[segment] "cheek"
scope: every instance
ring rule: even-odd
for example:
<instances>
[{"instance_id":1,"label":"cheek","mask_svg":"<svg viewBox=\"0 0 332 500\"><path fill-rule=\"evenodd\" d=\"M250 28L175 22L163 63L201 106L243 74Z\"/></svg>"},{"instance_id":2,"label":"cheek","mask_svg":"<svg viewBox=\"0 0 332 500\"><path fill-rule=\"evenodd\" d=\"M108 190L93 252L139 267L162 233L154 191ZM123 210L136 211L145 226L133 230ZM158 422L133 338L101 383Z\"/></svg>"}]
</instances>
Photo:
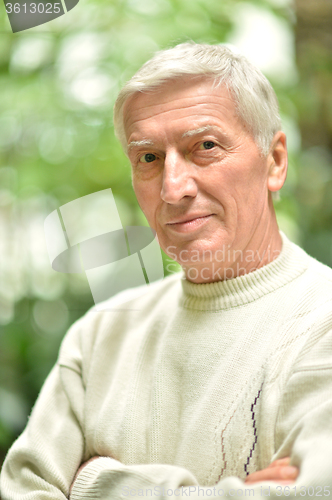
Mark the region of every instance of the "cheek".
<instances>
[{"instance_id":1,"label":"cheek","mask_svg":"<svg viewBox=\"0 0 332 500\"><path fill-rule=\"evenodd\" d=\"M241 200L244 202L251 200L256 197L260 197L266 189L266 176L265 167L259 159L248 161L245 158L238 168L230 169L228 172L228 185L230 189L239 199L239 203Z\"/></svg>"},{"instance_id":2,"label":"cheek","mask_svg":"<svg viewBox=\"0 0 332 500\"><path fill-rule=\"evenodd\" d=\"M147 187L146 183L142 182L142 181L137 174L132 173L132 185L136 196L139 202L140 202L140 199L144 198L145 193L147 189Z\"/></svg>"},{"instance_id":3,"label":"cheek","mask_svg":"<svg viewBox=\"0 0 332 500\"><path fill-rule=\"evenodd\" d=\"M146 184L139 182L135 182L133 179L133 187L138 203L146 218L150 226L154 229L154 220L158 202L158 201L150 186L149 188Z\"/></svg>"}]
</instances>

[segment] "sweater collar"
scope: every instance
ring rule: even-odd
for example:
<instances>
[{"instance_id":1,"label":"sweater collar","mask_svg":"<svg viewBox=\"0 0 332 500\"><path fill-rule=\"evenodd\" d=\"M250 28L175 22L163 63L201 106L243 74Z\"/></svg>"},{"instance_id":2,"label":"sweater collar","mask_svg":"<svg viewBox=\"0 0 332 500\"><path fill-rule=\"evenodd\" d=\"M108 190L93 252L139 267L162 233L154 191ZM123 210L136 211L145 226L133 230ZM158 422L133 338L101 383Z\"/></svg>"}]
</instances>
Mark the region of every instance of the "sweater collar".
<instances>
[{"instance_id":1,"label":"sweater collar","mask_svg":"<svg viewBox=\"0 0 332 500\"><path fill-rule=\"evenodd\" d=\"M189 309L202 310L216 310L239 306L253 301L267 294L272 292L290 282L304 272L307 268L310 257L300 248L296 245L290 242L284 234L280 232L283 244L280 254L275 260L259 269L245 275L228 280L202 284L195 284L185 279L181 279L183 291L182 300L182 306Z\"/></svg>"}]
</instances>

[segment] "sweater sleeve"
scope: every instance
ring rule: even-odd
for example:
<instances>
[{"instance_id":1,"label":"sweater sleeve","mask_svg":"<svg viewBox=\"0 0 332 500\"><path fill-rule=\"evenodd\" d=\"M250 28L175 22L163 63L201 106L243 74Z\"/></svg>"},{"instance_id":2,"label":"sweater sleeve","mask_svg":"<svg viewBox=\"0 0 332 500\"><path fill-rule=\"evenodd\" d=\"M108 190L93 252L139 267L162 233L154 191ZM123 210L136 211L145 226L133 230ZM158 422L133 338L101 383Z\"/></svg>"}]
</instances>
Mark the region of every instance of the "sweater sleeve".
<instances>
[{"instance_id":1,"label":"sweater sleeve","mask_svg":"<svg viewBox=\"0 0 332 500\"><path fill-rule=\"evenodd\" d=\"M286 456L291 456L291 463L299 467L301 471L296 484L303 485L315 485L325 487L332 480L332 330L318 338L311 337L298 357L282 396L276 424L276 448L277 452L275 458Z\"/></svg>"},{"instance_id":2,"label":"sweater sleeve","mask_svg":"<svg viewBox=\"0 0 332 500\"><path fill-rule=\"evenodd\" d=\"M1 500L64 500L68 495L70 485L82 459L84 443L83 435L80 423L63 388L61 377L65 376L78 393L83 390L79 377L73 370L60 368L57 364L48 376L32 412L27 426L23 433L13 445L6 458L1 473Z\"/></svg>"}]
</instances>

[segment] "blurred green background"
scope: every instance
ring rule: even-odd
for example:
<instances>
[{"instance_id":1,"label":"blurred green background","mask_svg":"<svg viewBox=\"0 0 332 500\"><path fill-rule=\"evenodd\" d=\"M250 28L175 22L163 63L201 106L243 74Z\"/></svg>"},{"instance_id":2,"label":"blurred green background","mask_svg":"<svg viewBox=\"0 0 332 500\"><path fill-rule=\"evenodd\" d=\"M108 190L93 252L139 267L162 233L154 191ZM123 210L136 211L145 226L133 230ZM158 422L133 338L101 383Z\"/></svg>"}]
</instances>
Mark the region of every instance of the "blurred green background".
<instances>
[{"instance_id":1,"label":"blurred green background","mask_svg":"<svg viewBox=\"0 0 332 500\"><path fill-rule=\"evenodd\" d=\"M332 91L332 3L325 0L262 0L241 2L236 0L83 0L68 14L42 26L12 34L3 3L0 7L0 465L9 446L22 429L43 381L56 359L60 342L70 324L94 304L85 274L60 274L51 269L46 249L43 226L46 216L56 208L79 197L111 187L113 191L123 225L141 224L144 220L135 200L131 185L129 164L114 136L112 122L112 107L119 88L155 51L189 39L209 43L228 42L238 47L269 77L279 97L284 129L287 133L290 156L289 175L276 206L280 226L290 238L319 260L332 266Z\"/></svg>"}]
</instances>

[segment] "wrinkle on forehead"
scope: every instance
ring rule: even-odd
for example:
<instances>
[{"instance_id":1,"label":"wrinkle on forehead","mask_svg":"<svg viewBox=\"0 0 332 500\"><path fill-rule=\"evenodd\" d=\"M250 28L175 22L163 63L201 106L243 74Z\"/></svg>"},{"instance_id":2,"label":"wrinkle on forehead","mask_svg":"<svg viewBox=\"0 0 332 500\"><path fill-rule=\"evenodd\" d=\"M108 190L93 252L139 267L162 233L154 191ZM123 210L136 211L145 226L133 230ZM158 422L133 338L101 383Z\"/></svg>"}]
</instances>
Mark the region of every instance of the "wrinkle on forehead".
<instances>
[{"instance_id":1,"label":"wrinkle on forehead","mask_svg":"<svg viewBox=\"0 0 332 500\"><path fill-rule=\"evenodd\" d=\"M239 122L239 118L233 106L230 108L222 98L217 104L215 100L212 102L192 102L193 98L191 97L191 104L184 106L182 100L182 105L176 106L173 100L170 109L165 109L165 105L161 110L158 103L148 107L154 109L147 113L147 106L142 106L138 108L129 109L127 114L124 117L124 126L126 133L128 139L141 123L147 122L151 125L153 119L158 120L160 116L165 117L164 122L164 126L173 129L177 120L190 120L193 128L189 127L183 132L188 136L215 130L220 128L221 123L223 122L222 128L226 136L227 124ZM214 125L208 122L216 120L221 122ZM133 140L139 141L139 138L133 137Z\"/></svg>"},{"instance_id":2,"label":"wrinkle on forehead","mask_svg":"<svg viewBox=\"0 0 332 500\"><path fill-rule=\"evenodd\" d=\"M213 80L203 76L199 80L190 78L186 78L167 81L156 89L145 92L137 92L128 98L123 107L123 121L125 130L132 120L137 121L171 111L178 109L184 109L196 106L202 106L210 104L215 105L215 99L220 100L220 104L226 100L232 102L236 114L236 108L234 98L226 86L220 86L216 87ZM179 107L177 102L182 102Z\"/></svg>"},{"instance_id":3,"label":"wrinkle on forehead","mask_svg":"<svg viewBox=\"0 0 332 500\"><path fill-rule=\"evenodd\" d=\"M216 101L222 106L225 101L230 101L233 105L235 112L235 101L230 95L221 95L210 93L204 93L206 94L192 95L185 95L177 97L171 95L165 102L155 99L157 96L153 94L154 100L145 94L142 94L129 98L124 107L124 116L126 121L126 116L129 117L133 108L135 109L135 113L146 113L147 117L155 116L161 113L171 112L178 109L187 109L198 106L206 106L210 104L215 107ZM150 114L151 107L153 110ZM176 103L181 103L180 106Z\"/></svg>"}]
</instances>

